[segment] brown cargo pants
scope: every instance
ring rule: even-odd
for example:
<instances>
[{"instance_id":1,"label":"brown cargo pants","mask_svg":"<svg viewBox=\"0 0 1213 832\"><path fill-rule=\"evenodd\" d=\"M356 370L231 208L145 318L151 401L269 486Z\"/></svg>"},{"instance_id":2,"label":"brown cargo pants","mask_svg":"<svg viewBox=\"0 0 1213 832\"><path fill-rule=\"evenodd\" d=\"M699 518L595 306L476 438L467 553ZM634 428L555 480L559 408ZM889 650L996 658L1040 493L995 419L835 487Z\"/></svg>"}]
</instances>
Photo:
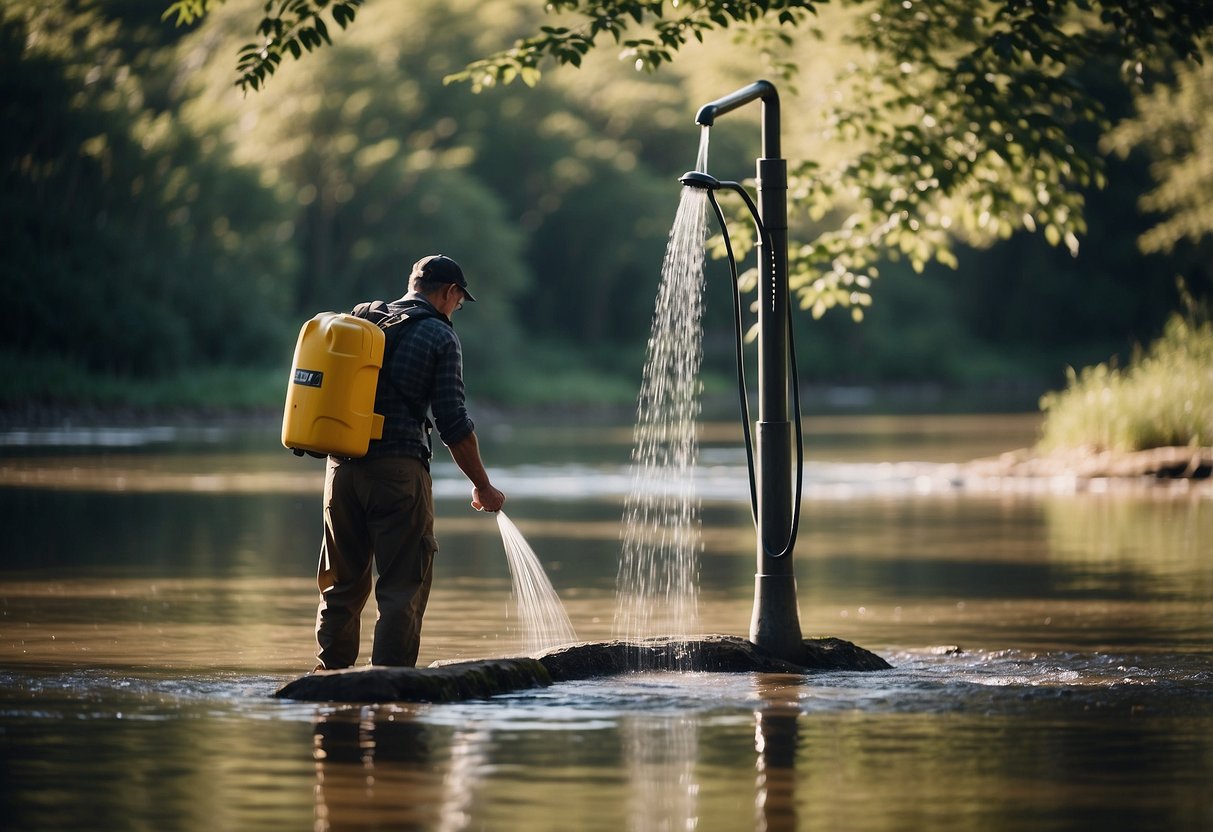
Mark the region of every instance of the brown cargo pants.
<instances>
[{"instance_id":1,"label":"brown cargo pants","mask_svg":"<svg viewBox=\"0 0 1213 832\"><path fill-rule=\"evenodd\" d=\"M374 588L378 613L370 662L375 665L414 666L418 655L422 622L432 582L433 559L438 547L433 532L433 504L431 476L424 463L416 458L396 457L368 460L328 461L324 492L324 534L316 580L322 596L317 611L316 628L319 664L326 670L352 666L358 658L362 611L372 590L372 560L378 575Z\"/></svg>"}]
</instances>

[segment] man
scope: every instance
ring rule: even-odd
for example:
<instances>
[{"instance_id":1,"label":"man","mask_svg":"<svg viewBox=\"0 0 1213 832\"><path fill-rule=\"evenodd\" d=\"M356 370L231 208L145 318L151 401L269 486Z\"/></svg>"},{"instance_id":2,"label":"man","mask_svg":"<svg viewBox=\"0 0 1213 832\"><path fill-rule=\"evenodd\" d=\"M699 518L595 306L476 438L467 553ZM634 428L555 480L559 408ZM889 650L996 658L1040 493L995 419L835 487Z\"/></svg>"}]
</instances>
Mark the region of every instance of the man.
<instances>
[{"instance_id":1,"label":"man","mask_svg":"<svg viewBox=\"0 0 1213 832\"><path fill-rule=\"evenodd\" d=\"M365 457L354 459L328 457L324 496L324 535L317 578L321 594L317 615L318 671L349 667L355 663L359 649L360 615L372 589L372 560L379 573L374 586L378 612L371 657L373 665L415 666L419 648L421 627L431 585L433 558L439 547L434 536L428 410L432 409L435 427L454 460L473 485L471 505L478 510L499 511L506 496L492 485L481 459L474 427L465 407L461 345L449 317L467 301L474 301L460 265L445 255L431 255L414 263L405 296L388 304L361 305L355 314L399 317L403 312L413 319L387 327L387 348L376 394L375 411L385 417L382 439L372 441Z\"/></svg>"}]
</instances>

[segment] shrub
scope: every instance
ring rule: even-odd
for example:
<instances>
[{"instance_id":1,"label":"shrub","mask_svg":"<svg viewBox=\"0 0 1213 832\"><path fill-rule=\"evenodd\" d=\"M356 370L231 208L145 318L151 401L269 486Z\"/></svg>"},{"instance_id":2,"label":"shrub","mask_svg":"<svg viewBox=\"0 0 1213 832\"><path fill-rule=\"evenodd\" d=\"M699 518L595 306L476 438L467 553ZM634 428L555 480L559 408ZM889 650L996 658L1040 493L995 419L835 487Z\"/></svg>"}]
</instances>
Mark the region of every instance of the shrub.
<instances>
[{"instance_id":1,"label":"shrub","mask_svg":"<svg viewBox=\"0 0 1213 832\"><path fill-rule=\"evenodd\" d=\"M1207 309L1199 309L1190 302L1188 313L1175 313L1168 321L1161 337L1146 349L1136 353L1127 367L1119 368L1113 360L1075 372L1069 369L1067 390L1046 394L1040 402L1045 415L1040 449L1046 451L1069 449L1132 451L1165 446L1213 446L1213 322Z\"/></svg>"}]
</instances>

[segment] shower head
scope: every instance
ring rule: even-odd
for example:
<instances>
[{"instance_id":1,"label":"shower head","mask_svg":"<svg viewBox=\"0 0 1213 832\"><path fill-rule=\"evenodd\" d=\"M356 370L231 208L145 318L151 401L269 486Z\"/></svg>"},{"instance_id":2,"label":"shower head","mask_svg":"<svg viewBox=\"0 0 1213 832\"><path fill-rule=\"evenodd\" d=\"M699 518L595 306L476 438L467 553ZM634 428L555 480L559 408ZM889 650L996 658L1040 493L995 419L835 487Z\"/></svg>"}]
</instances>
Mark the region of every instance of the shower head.
<instances>
[{"instance_id":1,"label":"shower head","mask_svg":"<svg viewBox=\"0 0 1213 832\"><path fill-rule=\"evenodd\" d=\"M689 187L712 191L717 190L722 187L722 183L717 179L709 174L699 171L689 171L682 176L679 180L682 185Z\"/></svg>"}]
</instances>

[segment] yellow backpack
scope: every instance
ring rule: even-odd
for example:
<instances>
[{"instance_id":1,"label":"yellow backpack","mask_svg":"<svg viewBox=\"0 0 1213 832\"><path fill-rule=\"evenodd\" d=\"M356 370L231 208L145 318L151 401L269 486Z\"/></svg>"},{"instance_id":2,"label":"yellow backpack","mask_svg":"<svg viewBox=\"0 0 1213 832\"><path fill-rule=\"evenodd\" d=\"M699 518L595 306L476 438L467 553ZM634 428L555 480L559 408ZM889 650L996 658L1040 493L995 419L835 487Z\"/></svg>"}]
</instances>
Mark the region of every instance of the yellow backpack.
<instances>
[{"instance_id":1,"label":"yellow backpack","mask_svg":"<svg viewBox=\"0 0 1213 832\"><path fill-rule=\"evenodd\" d=\"M298 336L287 392L282 429L282 444L297 455L359 457L367 453L370 441L383 436L384 416L373 411L380 371L399 341L406 323L440 315L425 307L412 307L393 315L382 300L356 306L352 314L327 312L319 314L304 324Z\"/></svg>"}]
</instances>

